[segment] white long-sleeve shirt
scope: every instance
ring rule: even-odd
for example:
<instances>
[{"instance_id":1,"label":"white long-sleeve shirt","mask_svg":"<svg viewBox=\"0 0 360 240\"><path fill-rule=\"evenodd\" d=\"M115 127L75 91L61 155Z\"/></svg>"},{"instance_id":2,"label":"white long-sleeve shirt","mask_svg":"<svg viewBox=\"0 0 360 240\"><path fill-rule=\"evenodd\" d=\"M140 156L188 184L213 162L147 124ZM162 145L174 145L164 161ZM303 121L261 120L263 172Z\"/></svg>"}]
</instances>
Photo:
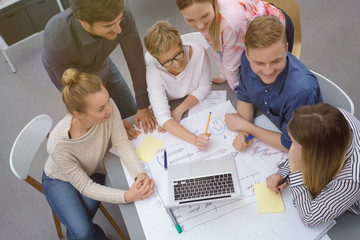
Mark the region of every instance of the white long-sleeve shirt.
<instances>
[{"instance_id":1,"label":"white long-sleeve shirt","mask_svg":"<svg viewBox=\"0 0 360 240\"><path fill-rule=\"evenodd\" d=\"M353 115L341 109L340 110L348 121L351 131L352 138L350 147L348 148L344 165L342 169L324 188L314 200L304 183L301 170L289 174L289 178L294 207L296 207L302 222L307 226L311 226L332 220L339 216L347 210L348 210L360 216L360 121L356 119ZM289 171L289 162L287 160L282 168L277 172L284 177Z\"/></svg>"},{"instance_id":2,"label":"white long-sleeve shirt","mask_svg":"<svg viewBox=\"0 0 360 240\"><path fill-rule=\"evenodd\" d=\"M184 50L187 60L187 64L184 70L176 76L168 72L165 67L161 66L159 62L154 57L150 56L147 64L146 75L149 97L156 118L160 126L172 118L170 108L168 101L182 98L190 94L196 98L200 102L208 95L211 89L211 71L210 62L207 54L202 45L196 43L192 43L184 43ZM189 59L189 49L190 45L193 51L191 59Z\"/></svg>"},{"instance_id":3,"label":"white long-sleeve shirt","mask_svg":"<svg viewBox=\"0 0 360 240\"><path fill-rule=\"evenodd\" d=\"M57 124L51 133L48 141L47 148L49 156L44 168L45 173L51 178L57 179L71 183L81 194L95 200L108 202L117 204L120 203L125 203L124 196L126 191L112 188L95 183L90 178L91 174L98 173L106 174L106 172L103 161L104 156L108 148L109 142L111 139L112 146L119 154L121 160L126 166L132 176L136 177L139 173L144 172L133 147L128 139L119 111L112 99L110 99L112 110L111 116L107 122L94 124L87 133L80 137L75 139L70 139L68 133L71 127L73 116L68 114Z\"/></svg>"}]
</instances>

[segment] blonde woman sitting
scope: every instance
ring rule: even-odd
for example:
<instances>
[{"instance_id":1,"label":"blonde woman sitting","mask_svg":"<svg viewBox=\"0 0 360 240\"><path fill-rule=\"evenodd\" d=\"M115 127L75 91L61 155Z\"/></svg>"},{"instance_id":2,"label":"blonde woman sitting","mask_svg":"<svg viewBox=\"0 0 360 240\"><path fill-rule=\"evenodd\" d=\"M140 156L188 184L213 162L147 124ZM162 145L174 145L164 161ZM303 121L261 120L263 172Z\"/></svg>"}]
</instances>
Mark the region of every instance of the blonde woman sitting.
<instances>
[{"instance_id":1,"label":"blonde woman sitting","mask_svg":"<svg viewBox=\"0 0 360 240\"><path fill-rule=\"evenodd\" d=\"M49 157L45 165L42 180L42 187L47 200L54 213L67 228L67 239L108 239L102 229L92 221L101 201L118 204L132 202L149 197L153 193L154 183L145 173L127 136L119 111L114 102L110 97L100 78L94 75L85 73L80 74L76 69L67 69L62 77L62 82L65 86L62 92L62 98L69 113L59 122L50 134L47 148ZM135 181L129 190L121 190L104 186L106 172L103 161L104 156L107 151L110 140L113 148L119 153L121 160L126 166Z\"/></svg>"},{"instance_id":2,"label":"blonde woman sitting","mask_svg":"<svg viewBox=\"0 0 360 240\"><path fill-rule=\"evenodd\" d=\"M177 137L196 146L200 150L206 149L210 135L201 134L197 136L192 133L179 124L183 114L193 106L200 102L209 94L211 87L211 70L208 56L202 45L195 43L182 43L178 30L166 21L159 21L148 30L144 38L144 42L147 49L151 55L147 64L146 76L148 88L149 98L156 118L161 130L165 130ZM182 103L171 112L168 100L180 99L186 97Z\"/></svg>"}]
</instances>

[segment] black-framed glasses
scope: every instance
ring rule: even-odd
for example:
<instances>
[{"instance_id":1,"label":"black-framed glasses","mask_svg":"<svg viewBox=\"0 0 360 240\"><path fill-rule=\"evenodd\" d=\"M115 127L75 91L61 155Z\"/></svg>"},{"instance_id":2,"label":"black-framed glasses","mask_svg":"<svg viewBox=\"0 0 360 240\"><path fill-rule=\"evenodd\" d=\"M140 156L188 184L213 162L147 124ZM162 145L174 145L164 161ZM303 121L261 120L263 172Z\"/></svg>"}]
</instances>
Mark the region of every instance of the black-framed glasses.
<instances>
[{"instance_id":1,"label":"black-framed glasses","mask_svg":"<svg viewBox=\"0 0 360 240\"><path fill-rule=\"evenodd\" d=\"M174 56L175 57L171 59L166 61L167 62L161 63L158 59L158 61L163 67L168 68L171 66L172 66L172 65L174 61L175 60L179 61L180 60L184 57L184 52L182 48L181 51Z\"/></svg>"}]
</instances>

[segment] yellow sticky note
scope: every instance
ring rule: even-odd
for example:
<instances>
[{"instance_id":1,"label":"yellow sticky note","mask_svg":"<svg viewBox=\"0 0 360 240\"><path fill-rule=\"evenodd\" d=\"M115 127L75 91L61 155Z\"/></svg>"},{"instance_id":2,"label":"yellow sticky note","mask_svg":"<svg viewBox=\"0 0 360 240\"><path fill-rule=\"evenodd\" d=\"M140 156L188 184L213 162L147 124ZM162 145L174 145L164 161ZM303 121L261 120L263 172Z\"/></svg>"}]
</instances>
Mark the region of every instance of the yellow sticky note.
<instances>
[{"instance_id":1,"label":"yellow sticky note","mask_svg":"<svg viewBox=\"0 0 360 240\"><path fill-rule=\"evenodd\" d=\"M137 155L139 158L141 160L145 162L149 163L157 152L158 152L159 148L163 145L163 141L162 141L148 135L136 150Z\"/></svg>"},{"instance_id":2,"label":"yellow sticky note","mask_svg":"<svg viewBox=\"0 0 360 240\"><path fill-rule=\"evenodd\" d=\"M267 188L266 183L257 183L259 184L254 184L254 188L256 197L258 213L273 213L284 212L285 208L282 200L281 193L276 194L276 193Z\"/></svg>"}]
</instances>

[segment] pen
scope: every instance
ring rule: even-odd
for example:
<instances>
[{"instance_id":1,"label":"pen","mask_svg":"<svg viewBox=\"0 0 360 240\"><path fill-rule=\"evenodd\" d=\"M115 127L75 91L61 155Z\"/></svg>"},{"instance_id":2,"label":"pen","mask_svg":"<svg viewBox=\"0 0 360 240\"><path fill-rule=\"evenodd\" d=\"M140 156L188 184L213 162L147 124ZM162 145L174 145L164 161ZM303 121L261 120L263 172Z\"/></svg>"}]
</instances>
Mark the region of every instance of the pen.
<instances>
[{"instance_id":1,"label":"pen","mask_svg":"<svg viewBox=\"0 0 360 240\"><path fill-rule=\"evenodd\" d=\"M278 185L278 187L284 183L289 177L289 174L287 174L280 182Z\"/></svg>"},{"instance_id":2,"label":"pen","mask_svg":"<svg viewBox=\"0 0 360 240\"><path fill-rule=\"evenodd\" d=\"M174 225L178 232L179 233L183 232L182 231L182 228L181 227L177 222L177 221L172 212L170 208L165 208L167 213L168 213Z\"/></svg>"},{"instance_id":3,"label":"pen","mask_svg":"<svg viewBox=\"0 0 360 240\"><path fill-rule=\"evenodd\" d=\"M167 153L165 149L164 152L164 168L167 169Z\"/></svg>"},{"instance_id":4,"label":"pen","mask_svg":"<svg viewBox=\"0 0 360 240\"><path fill-rule=\"evenodd\" d=\"M250 141L253 137L250 133L245 139L246 142Z\"/></svg>"},{"instance_id":5,"label":"pen","mask_svg":"<svg viewBox=\"0 0 360 240\"><path fill-rule=\"evenodd\" d=\"M208 128L211 115L211 112L209 112L208 120L207 123L205 131L205 136L207 133Z\"/></svg>"}]
</instances>

